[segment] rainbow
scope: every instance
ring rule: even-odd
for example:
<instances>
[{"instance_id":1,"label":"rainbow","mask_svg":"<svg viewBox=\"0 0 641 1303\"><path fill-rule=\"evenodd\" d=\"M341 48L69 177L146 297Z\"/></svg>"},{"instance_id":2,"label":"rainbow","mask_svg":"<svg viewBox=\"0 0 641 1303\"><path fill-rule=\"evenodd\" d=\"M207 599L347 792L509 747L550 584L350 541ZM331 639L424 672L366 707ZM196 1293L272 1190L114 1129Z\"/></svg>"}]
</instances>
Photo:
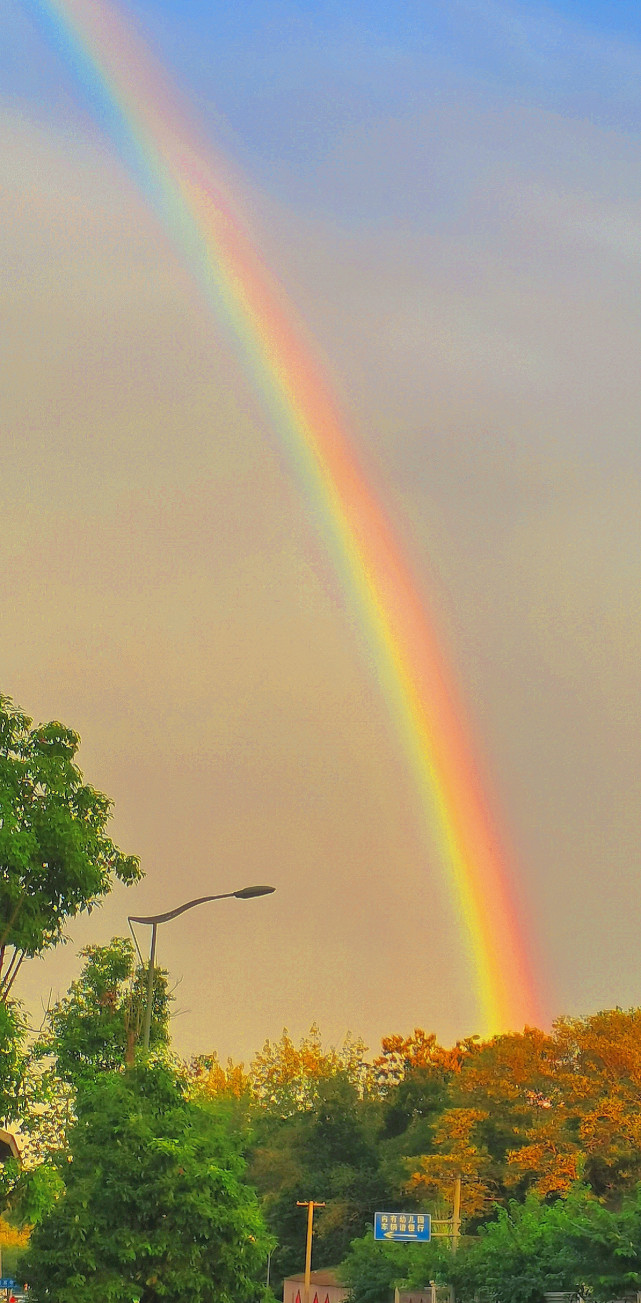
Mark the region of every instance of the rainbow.
<instances>
[{"instance_id":1,"label":"rainbow","mask_svg":"<svg viewBox=\"0 0 641 1303\"><path fill-rule=\"evenodd\" d=\"M465 728L452 673L448 671L423 604L381 504L366 482L329 391L282 296L244 231L237 205L229 198L225 167L215 168L211 150L204 149L145 46L111 5L100 0L35 0L51 36L82 81L93 106L177 248L216 317L235 337L265 404L313 501L322 505L339 572L364 617L381 684L399 731L418 791L430 843L438 846L441 865L450 883L484 1035L492 1035L540 1019L538 996L510 888L511 876L503 860Z\"/></svg>"}]
</instances>

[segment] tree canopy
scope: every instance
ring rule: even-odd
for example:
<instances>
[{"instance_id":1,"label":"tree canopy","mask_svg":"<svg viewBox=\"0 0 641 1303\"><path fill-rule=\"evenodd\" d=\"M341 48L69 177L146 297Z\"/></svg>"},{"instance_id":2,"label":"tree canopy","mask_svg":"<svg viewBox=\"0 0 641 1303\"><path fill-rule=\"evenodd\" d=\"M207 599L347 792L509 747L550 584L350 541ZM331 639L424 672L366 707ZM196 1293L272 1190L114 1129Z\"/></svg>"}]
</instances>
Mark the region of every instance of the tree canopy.
<instances>
[{"instance_id":1,"label":"tree canopy","mask_svg":"<svg viewBox=\"0 0 641 1303\"><path fill-rule=\"evenodd\" d=\"M137 963L133 944L128 938L114 937L107 946L86 946L80 953L84 963L79 977L71 985L67 994L50 1009L38 1045L38 1054L54 1058L57 1073L63 1080L73 1085L98 1072L117 1069L133 1061L136 1044L140 1035L146 998L146 970ZM161 969L155 969L150 1043L152 1049L168 1044L169 1000L166 975Z\"/></svg>"},{"instance_id":2,"label":"tree canopy","mask_svg":"<svg viewBox=\"0 0 641 1303\"><path fill-rule=\"evenodd\" d=\"M144 1303L160 1303L160 1299L188 1299L192 1303L258 1303L265 1290L257 1281L265 1267L269 1245L255 1193L243 1180L244 1163L223 1112L191 1102L182 1077L166 1065L147 1063L121 1073L106 1072L78 1091L76 1120L68 1133L69 1155L59 1161L64 1191L34 1231L21 1271L36 1303Z\"/></svg>"},{"instance_id":3,"label":"tree canopy","mask_svg":"<svg viewBox=\"0 0 641 1303\"><path fill-rule=\"evenodd\" d=\"M35 956L61 940L66 920L91 909L108 894L116 880L129 884L138 880L141 874L138 858L122 853L107 833L112 804L108 797L85 782L75 759L79 746L78 734L56 721L36 726L7 696L0 696L0 999L7 1000L23 958Z\"/></svg>"}]
</instances>

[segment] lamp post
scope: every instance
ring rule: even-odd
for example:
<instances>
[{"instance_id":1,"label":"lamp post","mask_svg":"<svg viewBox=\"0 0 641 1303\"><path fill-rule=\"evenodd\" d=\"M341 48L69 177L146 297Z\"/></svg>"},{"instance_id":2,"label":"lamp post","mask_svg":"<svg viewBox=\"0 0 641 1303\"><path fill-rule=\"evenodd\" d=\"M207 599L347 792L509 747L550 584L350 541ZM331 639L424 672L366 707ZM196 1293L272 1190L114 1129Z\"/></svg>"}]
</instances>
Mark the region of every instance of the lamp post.
<instances>
[{"instance_id":1,"label":"lamp post","mask_svg":"<svg viewBox=\"0 0 641 1303\"><path fill-rule=\"evenodd\" d=\"M136 923L151 925L152 929L148 972L145 1014L143 1030L143 1047L146 1052L149 1048L152 1008L157 931L158 925L171 920L199 905L212 901L229 898L249 899L274 893L275 888L271 886L259 885L246 887L232 892L206 896L189 901L170 911L153 916L128 916L129 925Z\"/></svg>"}]
</instances>

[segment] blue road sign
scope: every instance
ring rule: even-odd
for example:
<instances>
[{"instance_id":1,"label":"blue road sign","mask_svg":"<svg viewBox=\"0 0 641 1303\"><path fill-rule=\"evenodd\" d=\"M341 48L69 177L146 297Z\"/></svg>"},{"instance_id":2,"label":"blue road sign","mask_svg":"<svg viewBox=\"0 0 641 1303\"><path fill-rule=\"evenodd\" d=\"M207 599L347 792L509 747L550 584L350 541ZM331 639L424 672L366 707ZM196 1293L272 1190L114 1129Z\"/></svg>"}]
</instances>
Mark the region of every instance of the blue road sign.
<instances>
[{"instance_id":1,"label":"blue road sign","mask_svg":"<svg viewBox=\"0 0 641 1303\"><path fill-rule=\"evenodd\" d=\"M431 1218L429 1214L410 1212L376 1212L374 1216L374 1240L402 1241L411 1242L425 1242L431 1240Z\"/></svg>"},{"instance_id":2,"label":"blue road sign","mask_svg":"<svg viewBox=\"0 0 641 1303\"><path fill-rule=\"evenodd\" d=\"M16 1281L11 1278L4 1278L0 1278L0 1289L9 1289L13 1290L16 1286Z\"/></svg>"}]
</instances>

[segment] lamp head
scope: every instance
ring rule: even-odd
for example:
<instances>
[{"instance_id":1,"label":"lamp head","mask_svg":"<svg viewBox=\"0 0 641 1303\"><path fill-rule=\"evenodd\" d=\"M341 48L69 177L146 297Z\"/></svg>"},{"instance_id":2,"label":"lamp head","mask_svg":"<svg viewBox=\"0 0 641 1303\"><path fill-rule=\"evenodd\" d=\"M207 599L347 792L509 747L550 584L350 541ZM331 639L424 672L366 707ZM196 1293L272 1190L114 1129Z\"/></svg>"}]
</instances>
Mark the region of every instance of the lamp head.
<instances>
[{"instance_id":1,"label":"lamp head","mask_svg":"<svg viewBox=\"0 0 641 1303\"><path fill-rule=\"evenodd\" d=\"M272 894L275 890L274 886L260 885L250 886L238 890L231 893L235 898L246 899Z\"/></svg>"}]
</instances>

